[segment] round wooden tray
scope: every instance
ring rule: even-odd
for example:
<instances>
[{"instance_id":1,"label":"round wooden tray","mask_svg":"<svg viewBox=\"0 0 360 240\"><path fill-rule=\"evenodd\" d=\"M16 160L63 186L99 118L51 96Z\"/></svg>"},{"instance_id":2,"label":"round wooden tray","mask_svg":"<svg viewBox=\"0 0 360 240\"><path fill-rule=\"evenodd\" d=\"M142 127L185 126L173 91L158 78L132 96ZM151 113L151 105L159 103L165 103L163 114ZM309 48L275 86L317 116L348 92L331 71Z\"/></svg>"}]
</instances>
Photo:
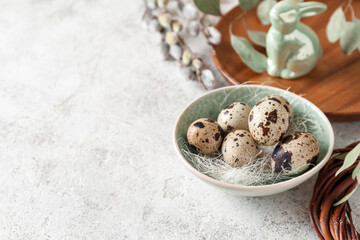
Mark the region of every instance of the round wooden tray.
<instances>
[{"instance_id":1,"label":"round wooden tray","mask_svg":"<svg viewBox=\"0 0 360 240\"><path fill-rule=\"evenodd\" d=\"M233 85L239 84L250 81L250 84L264 84L286 89L290 87L290 91L301 94L320 108L331 120L338 121L347 121L360 120L360 53L356 50L349 56L345 55L341 50L339 42L331 43L327 40L326 33L326 26L331 15L341 2L336 0L326 1L321 1L327 4L328 8L325 12L319 15L307 18L303 18L302 22L308 25L318 34L323 50L323 55L314 69L306 76L293 80L288 80L269 76L266 73L260 74L254 72L247 67L233 49L230 42L229 26L233 19L240 15L242 11L238 6L233 9L220 19L216 26L222 35L222 40L220 44L214 47L213 58L219 70L229 83ZM247 27L252 30L267 31L270 26L263 26L258 19L256 14L256 10L251 10L245 17ZM242 21L240 20L233 24L233 33L240 36L248 37ZM360 9L360 1L353 1L353 9ZM265 54L265 49L253 44L257 50ZM346 19L350 19L349 15Z\"/></svg>"}]
</instances>

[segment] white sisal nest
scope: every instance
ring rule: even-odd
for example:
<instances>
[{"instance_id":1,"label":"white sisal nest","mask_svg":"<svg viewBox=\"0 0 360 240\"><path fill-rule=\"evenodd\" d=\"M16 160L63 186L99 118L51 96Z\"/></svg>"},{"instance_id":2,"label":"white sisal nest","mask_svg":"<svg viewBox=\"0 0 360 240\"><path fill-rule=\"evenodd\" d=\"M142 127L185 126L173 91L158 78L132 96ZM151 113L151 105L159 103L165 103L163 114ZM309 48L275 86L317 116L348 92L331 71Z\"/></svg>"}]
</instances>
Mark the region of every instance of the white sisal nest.
<instances>
[{"instance_id":1,"label":"white sisal nest","mask_svg":"<svg viewBox=\"0 0 360 240\"><path fill-rule=\"evenodd\" d=\"M241 168L234 168L227 164L223 159L221 152L217 152L211 156L197 153L190 149L187 144L183 141L184 144L182 152L195 168L201 172L213 178L227 183L251 186L255 186L271 184L287 180L297 176L292 174L292 176L273 172L271 165L271 156L276 145L270 146L263 146L259 145L260 151L253 159ZM296 131L309 132L317 136L318 138L322 136L322 130L318 123L312 120L310 111L305 107L304 110L301 114L294 113L293 119L287 132L288 133ZM243 95L236 100L242 102L259 102L265 95L261 94L258 90L254 89L254 92L248 96ZM224 103L219 103L219 113L226 100L227 96L224 96ZM293 107L296 103L291 101L291 99L287 99ZM286 94L281 96L286 98Z\"/></svg>"}]
</instances>

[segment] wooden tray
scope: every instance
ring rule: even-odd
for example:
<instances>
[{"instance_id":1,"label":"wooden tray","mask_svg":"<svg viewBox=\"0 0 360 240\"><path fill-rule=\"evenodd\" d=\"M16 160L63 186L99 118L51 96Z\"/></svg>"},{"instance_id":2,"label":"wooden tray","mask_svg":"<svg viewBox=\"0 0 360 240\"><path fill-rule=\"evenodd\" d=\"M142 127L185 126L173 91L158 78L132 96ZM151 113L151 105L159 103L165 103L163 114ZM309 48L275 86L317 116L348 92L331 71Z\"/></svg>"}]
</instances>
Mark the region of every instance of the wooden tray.
<instances>
[{"instance_id":1,"label":"wooden tray","mask_svg":"<svg viewBox=\"0 0 360 240\"><path fill-rule=\"evenodd\" d=\"M332 0L330 1L319 1L326 3L328 8L325 12L319 15L307 18L303 18L301 21L308 25L318 34L323 50L323 55L317 64L314 70L304 77L293 80L288 80L269 76L265 73L261 74L256 73L249 69L241 60L230 44L229 26L231 21L241 14L242 10L237 6L220 19L216 26L222 35L222 40L220 44L214 47L213 58L218 68L222 74L230 84L234 85L250 81L254 84L264 84L286 89L290 86L290 91L301 94L320 108L331 120L338 121L349 121L360 120L360 55L359 51L355 51L349 56L345 55L341 50L339 42L331 43L327 40L326 33L326 26L332 13L341 3L341 1ZM245 18L246 24L249 29L254 30L267 31L270 26L263 26L258 19L255 10L248 12ZM242 21L240 20L233 25L233 31L236 35L248 37ZM360 1L353 1L353 9L360 9ZM255 49L265 53L265 49L256 45ZM349 14L346 19L351 19Z\"/></svg>"}]
</instances>

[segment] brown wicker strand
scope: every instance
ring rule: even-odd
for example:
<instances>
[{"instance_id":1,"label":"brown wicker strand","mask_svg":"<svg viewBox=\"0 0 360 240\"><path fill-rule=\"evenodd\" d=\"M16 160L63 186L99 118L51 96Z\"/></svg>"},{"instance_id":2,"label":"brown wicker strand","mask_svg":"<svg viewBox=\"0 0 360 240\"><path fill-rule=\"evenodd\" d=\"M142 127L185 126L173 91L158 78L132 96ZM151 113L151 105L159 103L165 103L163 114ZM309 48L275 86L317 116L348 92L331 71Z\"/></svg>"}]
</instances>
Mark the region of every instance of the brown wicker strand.
<instances>
[{"instance_id":1,"label":"brown wicker strand","mask_svg":"<svg viewBox=\"0 0 360 240\"><path fill-rule=\"evenodd\" d=\"M334 174L342 167L344 160L337 159L334 155L323 168L320 172L316 181L311 201L309 207L311 222L319 238L323 240L347 240L349 239L360 240L360 235L355 228L351 214L351 208L349 202L347 201L335 207L334 203L338 201L351 192L356 186L358 184L356 179L352 179L352 173L355 168L360 162L360 156L352 166L346 169L337 176ZM352 150L360 141L358 141L344 148L334 150L332 154L346 153Z\"/></svg>"}]
</instances>

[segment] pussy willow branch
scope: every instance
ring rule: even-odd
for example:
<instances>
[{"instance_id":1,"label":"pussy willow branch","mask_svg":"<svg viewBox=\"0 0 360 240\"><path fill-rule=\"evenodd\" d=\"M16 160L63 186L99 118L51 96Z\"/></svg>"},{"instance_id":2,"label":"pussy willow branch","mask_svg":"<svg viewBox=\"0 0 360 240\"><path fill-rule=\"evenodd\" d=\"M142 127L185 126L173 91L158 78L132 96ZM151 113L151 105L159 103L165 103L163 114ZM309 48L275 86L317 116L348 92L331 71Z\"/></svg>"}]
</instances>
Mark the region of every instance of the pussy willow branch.
<instances>
[{"instance_id":1,"label":"pussy willow branch","mask_svg":"<svg viewBox=\"0 0 360 240\"><path fill-rule=\"evenodd\" d=\"M179 43L183 48L188 50L192 56L195 56L191 50L186 44L184 40L180 35L179 37ZM200 82L205 89L208 90L208 89L205 85L201 79L200 73L201 74L199 70L196 70L196 77L198 82Z\"/></svg>"},{"instance_id":2,"label":"pussy willow branch","mask_svg":"<svg viewBox=\"0 0 360 240\"><path fill-rule=\"evenodd\" d=\"M207 40L208 44L213 51L213 46L210 42L210 37L212 37L206 25L204 20L206 17L206 15L199 12L197 13L203 14L199 17L188 19L183 15L183 7L186 6L183 0L175 0L178 5L178 13L183 16L187 23L192 21L196 21L197 25L196 32L196 37L200 32L204 35ZM171 13L164 7L160 8L160 9L156 7L153 9L148 6L148 1L144 0L146 8L143 16L143 20L148 17L150 18L156 18L160 14ZM202 59L198 58L194 53L189 46L185 41L182 35L178 32L176 32L178 40L177 44L182 48L182 55L186 49L190 56L190 66L194 59L199 59L197 60L203 62ZM203 86L206 90L208 88L204 81L202 74L204 69L201 67L195 67L195 65L192 65L192 70L190 79L196 78ZM162 27L159 32L162 34L162 42L166 42L165 38L166 30L172 30ZM176 58L179 63L184 67L189 67L188 64L184 63L182 59ZM210 77L210 82L214 82L214 77L211 70L205 70L211 72L212 77ZM159 14L156 13L156 10L160 10ZM172 22L176 20L171 17ZM204 75L205 77L208 76L210 75Z\"/></svg>"},{"instance_id":3,"label":"pussy willow branch","mask_svg":"<svg viewBox=\"0 0 360 240\"><path fill-rule=\"evenodd\" d=\"M206 26L204 26L204 19L205 19L207 15L199 11L199 12L201 15L198 21L200 27L200 31L204 36L207 40L209 36L207 35L205 30L206 28ZM184 2L181 0L175 0L177 1L181 4L184 5ZM213 48L211 44L208 45L212 48Z\"/></svg>"}]
</instances>

